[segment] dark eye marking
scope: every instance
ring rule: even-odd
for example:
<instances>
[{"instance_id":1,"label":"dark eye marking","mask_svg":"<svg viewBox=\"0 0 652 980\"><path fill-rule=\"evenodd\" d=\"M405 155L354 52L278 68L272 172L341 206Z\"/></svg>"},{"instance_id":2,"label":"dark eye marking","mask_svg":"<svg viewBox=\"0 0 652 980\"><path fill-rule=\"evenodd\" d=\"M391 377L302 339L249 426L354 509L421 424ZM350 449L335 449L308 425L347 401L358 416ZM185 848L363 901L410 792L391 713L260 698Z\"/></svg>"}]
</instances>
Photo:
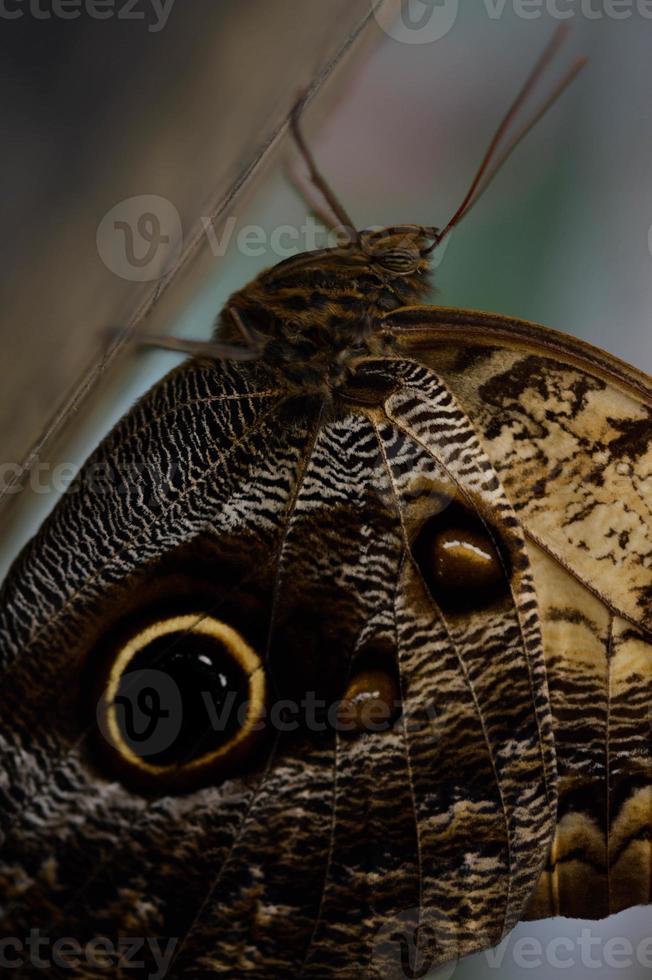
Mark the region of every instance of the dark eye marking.
<instances>
[{"instance_id":1,"label":"dark eye marking","mask_svg":"<svg viewBox=\"0 0 652 980\"><path fill-rule=\"evenodd\" d=\"M101 747L121 774L157 789L181 789L193 786L229 771L249 752L256 740L265 711L265 674L259 657L239 632L224 622L208 615L188 613L156 620L125 637L112 648L100 686L97 721Z\"/></svg>"},{"instance_id":2,"label":"dark eye marking","mask_svg":"<svg viewBox=\"0 0 652 980\"><path fill-rule=\"evenodd\" d=\"M415 271L419 264L420 258L418 252L406 249L394 249L390 250L381 250L372 255L372 259L384 268L402 274L407 274Z\"/></svg>"},{"instance_id":3,"label":"dark eye marking","mask_svg":"<svg viewBox=\"0 0 652 980\"><path fill-rule=\"evenodd\" d=\"M487 528L479 516L454 500L448 506L425 522L412 545L413 555L431 595L444 610L454 612L472 612L498 601L509 592L511 567L506 548L501 547L499 535Z\"/></svg>"}]
</instances>

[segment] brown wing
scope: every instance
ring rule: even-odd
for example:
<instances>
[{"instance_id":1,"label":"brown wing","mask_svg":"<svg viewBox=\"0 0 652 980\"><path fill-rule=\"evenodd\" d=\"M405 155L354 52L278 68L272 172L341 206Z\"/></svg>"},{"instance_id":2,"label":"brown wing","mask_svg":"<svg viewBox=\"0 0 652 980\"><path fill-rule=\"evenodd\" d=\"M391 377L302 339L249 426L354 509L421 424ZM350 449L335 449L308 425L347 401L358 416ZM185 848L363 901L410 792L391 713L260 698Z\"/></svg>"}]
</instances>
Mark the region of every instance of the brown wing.
<instances>
[{"instance_id":1,"label":"brown wing","mask_svg":"<svg viewBox=\"0 0 652 980\"><path fill-rule=\"evenodd\" d=\"M262 368L190 362L164 379L120 422L83 469L76 492L69 492L16 562L0 599L0 792L4 841L0 869L5 934L93 937L154 936L173 943L171 975L247 977L251 979L401 977L496 943L516 923L538 880L555 827L554 747L540 631L526 549L517 519L464 413L430 370L407 362L372 366L389 397L380 405L322 417L316 406L284 402ZM150 780L142 786L105 761L104 728L97 728L96 681L105 675L105 659L148 629L182 615L185 625L148 664L165 673L179 650L191 654L200 622L217 621L237 632L264 665L269 695L269 722L255 754L227 774L214 772L192 791L180 795ZM459 529L475 540L500 542L484 589L468 597L428 571L437 533ZM396 678L396 711L374 730L343 731L322 716L372 666ZM294 709L289 728L273 711L284 704ZM323 713L310 718L307 699Z\"/></svg>"},{"instance_id":2,"label":"brown wing","mask_svg":"<svg viewBox=\"0 0 652 980\"><path fill-rule=\"evenodd\" d=\"M647 376L586 343L533 324L477 312L413 306L392 314L385 322L399 338L399 349L437 372L466 411L525 530L539 602L555 736L559 782L557 827L547 864L528 908L527 919L559 914L596 918L651 900L652 758L650 695L652 671L652 383Z\"/></svg>"}]
</instances>

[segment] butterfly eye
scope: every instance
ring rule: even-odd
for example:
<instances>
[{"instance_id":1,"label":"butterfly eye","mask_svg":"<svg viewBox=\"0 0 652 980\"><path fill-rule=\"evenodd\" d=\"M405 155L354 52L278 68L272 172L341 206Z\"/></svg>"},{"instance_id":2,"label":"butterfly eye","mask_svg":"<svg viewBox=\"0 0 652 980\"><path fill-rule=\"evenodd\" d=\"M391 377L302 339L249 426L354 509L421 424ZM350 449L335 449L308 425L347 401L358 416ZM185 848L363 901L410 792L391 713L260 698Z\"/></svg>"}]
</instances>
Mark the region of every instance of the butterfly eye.
<instances>
[{"instance_id":1,"label":"butterfly eye","mask_svg":"<svg viewBox=\"0 0 652 980\"><path fill-rule=\"evenodd\" d=\"M419 255L412 250L404 249L394 249L390 250L380 250L371 257L385 268L399 274L408 274L415 271L419 263Z\"/></svg>"},{"instance_id":2,"label":"butterfly eye","mask_svg":"<svg viewBox=\"0 0 652 980\"><path fill-rule=\"evenodd\" d=\"M428 588L435 599L446 609L463 611L481 608L500 598L508 590L509 580L507 560L480 518L455 503L425 523L413 545L413 553Z\"/></svg>"},{"instance_id":3,"label":"butterfly eye","mask_svg":"<svg viewBox=\"0 0 652 980\"><path fill-rule=\"evenodd\" d=\"M239 632L227 624L208 615L188 614L159 619L122 640L110 653L96 715L102 746L125 776L137 778L141 783L153 788L178 789L204 782L230 769L250 751L262 726L265 704L265 674L259 657Z\"/></svg>"}]
</instances>

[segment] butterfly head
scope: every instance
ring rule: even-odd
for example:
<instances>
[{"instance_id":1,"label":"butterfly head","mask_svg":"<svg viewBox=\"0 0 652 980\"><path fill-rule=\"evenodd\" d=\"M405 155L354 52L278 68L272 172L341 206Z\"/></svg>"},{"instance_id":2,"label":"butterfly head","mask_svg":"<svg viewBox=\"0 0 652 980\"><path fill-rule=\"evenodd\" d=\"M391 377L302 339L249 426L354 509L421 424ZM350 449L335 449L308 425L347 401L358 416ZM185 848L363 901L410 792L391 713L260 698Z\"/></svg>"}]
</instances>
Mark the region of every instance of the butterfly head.
<instances>
[{"instance_id":1,"label":"butterfly head","mask_svg":"<svg viewBox=\"0 0 652 980\"><path fill-rule=\"evenodd\" d=\"M371 265L395 276L402 277L416 274L423 275L429 271L432 246L437 240L438 230L432 226L403 225L366 230L359 233L354 243Z\"/></svg>"},{"instance_id":2,"label":"butterfly head","mask_svg":"<svg viewBox=\"0 0 652 980\"><path fill-rule=\"evenodd\" d=\"M280 262L231 297L217 324L218 335L204 352L219 359L261 360L274 370L278 383L302 394L318 394L326 398L349 384L362 363L395 350L396 338L388 327L388 315L398 308L424 303L430 290L429 275L432 254L474 206L523 137L573 80L586 61L578 58L543 105L503 149L505 133L567 32L559 29L500 124L461 203L441 229L424 225L399 225L358 231L348 212L324 178L304 138L299 122L308 94L301 96L290 115L289 127L312 184L322 201L306 195L314 212L332 229L344 229L347 238L336 246L302 253Z\"/></svg>"}]
</instances>

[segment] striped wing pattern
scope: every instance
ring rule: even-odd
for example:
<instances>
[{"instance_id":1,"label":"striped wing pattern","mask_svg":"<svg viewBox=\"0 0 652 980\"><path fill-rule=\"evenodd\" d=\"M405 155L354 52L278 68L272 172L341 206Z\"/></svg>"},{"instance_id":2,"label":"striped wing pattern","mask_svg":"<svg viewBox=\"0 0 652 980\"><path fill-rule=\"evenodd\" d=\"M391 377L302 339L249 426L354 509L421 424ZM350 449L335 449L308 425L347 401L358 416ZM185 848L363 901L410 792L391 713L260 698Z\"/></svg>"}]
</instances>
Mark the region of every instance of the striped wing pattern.
<instances>
[{"instance_id":1,"label":"striped wing pattern","mask_svg":"<svg viewBox=\"0 0 652 980\"><path fill-rule=\"evenodd\" d=\"M320 404L287 402L262 369L191 362L166 377L126 416L88 462L76 491L69 493L16 563L4 589L0 631L3 657L2 752L4 930L16 935L38 927L49 935L178 937L170 976L324 977L396 977L493 944L520 918L542 870L554 828L556 774L549 700L528 550L513 509L466 415L437 374L410 360L378 363L393 389L384 405L329 414ZM112 618L169 579L182 590L201 580L217 613L247 633L264 658L273 697L293 696L309 688L343 690L361 650L381 641L395 651L403 711L389 730L358 735L273 731L255 764L237 777L179 796L138 793L105 772L91 744L91 726L79 705L88 697L89 651ZM410 547L417 528L449 495L481 514L509 551L512 569L505 600L497 607L455 616L442 611L416 566Z\"/></svg>"},{"instance_id":2,"label":"striped wing pattern","mask_svg":"<svg viewBox=\"0 0 652 980\"><path fill-rule=\"evenodd\" d=\"M594 348L538 326L479 314L415 308L393 318L395 328L405 330L406 344L443 377L470 418L524 529L538 597L555 736L559 798L556 830L545 869L524 918L539 918L557 914L596 919L652 900L652 717L650 691L652 668L652 387L648 378ZM465 332L462 346L455 339L455 328Z\"/></svg>"}]
</instances>

